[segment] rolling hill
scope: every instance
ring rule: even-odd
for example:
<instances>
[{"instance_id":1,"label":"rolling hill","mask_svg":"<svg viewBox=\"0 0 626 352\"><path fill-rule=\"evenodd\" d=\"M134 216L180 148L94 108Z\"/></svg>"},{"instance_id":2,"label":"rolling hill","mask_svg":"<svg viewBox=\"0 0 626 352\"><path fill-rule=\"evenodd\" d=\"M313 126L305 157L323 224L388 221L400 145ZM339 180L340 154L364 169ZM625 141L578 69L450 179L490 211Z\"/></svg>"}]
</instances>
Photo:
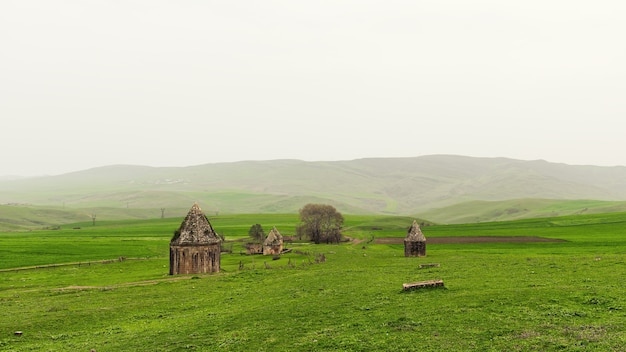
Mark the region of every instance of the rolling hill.
<instances>
[{"instance_id":1,"label":"rolling hill","mask_svg":"<svg viewBox=\"0 0 626 352\"><path fill-rule=\"evenodd\" d=\"M539 199L514 199L501 201L472 201L461 203L446 207L429 210L419 214L420 217L436 223L458 224L499 221L508 221L522 219L574 215L608 213L626 212L626 201L569 200Z\"/></svg>"},{"instance_id":2,"label":"rolling hill","mask_svg":"<svg viewBox=\"0 0 626 352\"><path fill-rule=\"evenodd\" d=\"M515 199L583 200L620 201L626 200L626 167L578 166L546 162L541 160L527 161L504 158L481 158L447 155L433 155L409 158L374 158L345 161L331 161L309 162L294 160L250 161L209 164L185 167L154 167L123 165L107 166L55 176L18 179L0 179L0 204L23 204L59 207L67 209L86 208L146 209L186 209L195 201L200 202L206 211L226 213L294 213L308 202L321 202L335 205L341 212L357 214L373 213L404 215L443 213L438 209L476 201L505 201ZM447 219L476 219L487 215L470 215L463 217L456 214ZM474 203L470 208L486 204Z\"/></svg>"}]
</instances>

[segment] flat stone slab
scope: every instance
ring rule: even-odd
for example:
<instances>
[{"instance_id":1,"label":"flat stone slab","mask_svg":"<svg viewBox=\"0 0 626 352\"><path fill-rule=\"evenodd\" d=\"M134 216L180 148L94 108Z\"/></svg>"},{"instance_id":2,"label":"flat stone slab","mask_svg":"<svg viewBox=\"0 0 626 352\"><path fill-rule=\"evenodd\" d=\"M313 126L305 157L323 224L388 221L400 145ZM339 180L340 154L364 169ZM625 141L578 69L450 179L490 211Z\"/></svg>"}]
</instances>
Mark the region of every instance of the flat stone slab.
<instances>
[{"instance_id":1,"label":"flat stone slab","mask_svg":"<svg viewBox=\"0 0 626 352\"><path fill-rule=\"evenodd\" d=\"M429 280L425 281L409 283L404 283L403 286L403 290L407 291L410 290L422 288L433 287L441 287L445 286L443 280Z\"/></svg>"}]
</instances>

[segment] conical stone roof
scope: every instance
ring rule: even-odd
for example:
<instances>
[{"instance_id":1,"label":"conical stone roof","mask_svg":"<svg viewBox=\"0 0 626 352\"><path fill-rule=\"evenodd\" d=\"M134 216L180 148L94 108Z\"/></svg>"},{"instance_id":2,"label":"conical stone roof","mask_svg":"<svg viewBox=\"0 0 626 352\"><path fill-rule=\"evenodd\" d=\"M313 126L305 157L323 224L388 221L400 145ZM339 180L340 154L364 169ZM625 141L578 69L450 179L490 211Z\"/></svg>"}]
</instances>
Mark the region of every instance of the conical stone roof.
<instances>
[{"instance_id":1,"label":"conical stone roof","mask_svg":"<svg viewBox=\"0 0 626 352\"><path fill-rule=\"evenodd\" d=\"M421 230L416 220L414 220L412 225L408 232L408 233L404 240L406 242L423 242L427 241Z\"/></svg>"},{"instance_id":2,"label":"conical stone roof","mask_svg":"<svg viewBox=\"0 0 626 352\"><path fill-rule=\"evenodd\" d=\"M199 245L220 243L221 239L217 236L208 219L202 211L197 203L194 203L187 215L174 235L170 243L172 245Z\"/></svg>"},{"instance_id":3,"label":"conical stone roof","mask_svg":"<svg viewBox=\"0 0 626 352\"><path fill-rule=\"evenodd\" d=\"M282 236L276 228L277 227L273 227L273 228L268 235L264 243L265 246L270 246L279 245L283 242L283 238Z\"/></svg>"}]
</instances>

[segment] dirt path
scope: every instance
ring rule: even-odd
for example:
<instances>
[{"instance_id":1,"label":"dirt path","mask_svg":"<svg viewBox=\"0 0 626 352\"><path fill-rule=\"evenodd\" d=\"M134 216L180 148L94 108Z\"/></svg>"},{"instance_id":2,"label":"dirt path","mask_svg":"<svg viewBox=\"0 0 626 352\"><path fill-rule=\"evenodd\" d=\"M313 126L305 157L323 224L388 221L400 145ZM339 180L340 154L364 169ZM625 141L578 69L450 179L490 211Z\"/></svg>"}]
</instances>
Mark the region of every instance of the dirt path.
<instances>
[{"instance_id":1,"label":"dirt path","mask_svg":"<svg viewBox=\"0 0 626 352\"><path fill-rule=\"evenodd\" d=\"M350 242L354 244L359 244L364 242L366 240L362 239L356 239L346 236L346 239Z\"/></svg>"},{"instance_id":2,"label":"dirt path","mask_svg":"<svg viewBox=\"0 0 626 352\"><path fill-rule=\"evenodd\" d=\"M154 285L163 282L167 282L184 280L188 280L192 278L191 276L178 276L174 277L170 277L162 279L144 280L146 281L128 282L105 286L78 286L74 285L56 289L60 291L73 290L101 289L112 289L124 287L130 287L145 286Z\"/></svg>"},{"instance_id":3,"label":"dirt path","mask_svg":"<svg viewBox=\"0 0 626 352\"><path fill-rule=\"evenodd\" d=\"M157 257L147 258L129 258L121 257L117 259L111 259L92 261L74 262L66 263L44 264L34 266L20 267L0 269L0 273L5 272L21 271L26 270L44 269L61 267L72 266L89 266L93 264L108 264L118 262L140 260L147 260L158 259Z\"/></svg>"}]
</instances>

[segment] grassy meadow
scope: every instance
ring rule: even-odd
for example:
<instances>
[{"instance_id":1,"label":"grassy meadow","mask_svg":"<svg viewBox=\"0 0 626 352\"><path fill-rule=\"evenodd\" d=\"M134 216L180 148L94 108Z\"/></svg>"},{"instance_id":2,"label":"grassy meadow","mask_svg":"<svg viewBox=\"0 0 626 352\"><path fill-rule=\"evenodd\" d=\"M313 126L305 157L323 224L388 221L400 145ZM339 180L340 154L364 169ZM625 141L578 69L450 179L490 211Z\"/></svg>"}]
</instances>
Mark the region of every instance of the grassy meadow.
<instances>
[{"instance_id":1,"label":"grassy meadow","mask_svg":"<svg viewBox=\"0 0 626 352\"><path fill-rule=\"evenodd\" d=\"M403 237L413 218L406 217L346 215L345 234L359 241L337 245L313 245L302 241L285 245L294 250L275 261L270 257L240 255L249 226L260 222L267 233L275 225L283 235L293 235L298 219L296 214L209 216L215 230L226 236L233 253L222 253L222 271L218 274L168 276L168 242L183 218L120 221L68 224L57 230L0 233L0 351L14 351L228 351L626 351L626 299L623 293L626 282L626 212L473 224L428 226L422 229L427 238L458 236L535 236L565 240L561 242L433 244L427 246L427 258L404 258L402 244L376 244L376 238ZM402 283L443 278L446 287L403 292ZM441 266L420 270L419 264L437 263ZM317 263L316 258L323 253L326 261Z\"/></svg>"}]
</instances>

